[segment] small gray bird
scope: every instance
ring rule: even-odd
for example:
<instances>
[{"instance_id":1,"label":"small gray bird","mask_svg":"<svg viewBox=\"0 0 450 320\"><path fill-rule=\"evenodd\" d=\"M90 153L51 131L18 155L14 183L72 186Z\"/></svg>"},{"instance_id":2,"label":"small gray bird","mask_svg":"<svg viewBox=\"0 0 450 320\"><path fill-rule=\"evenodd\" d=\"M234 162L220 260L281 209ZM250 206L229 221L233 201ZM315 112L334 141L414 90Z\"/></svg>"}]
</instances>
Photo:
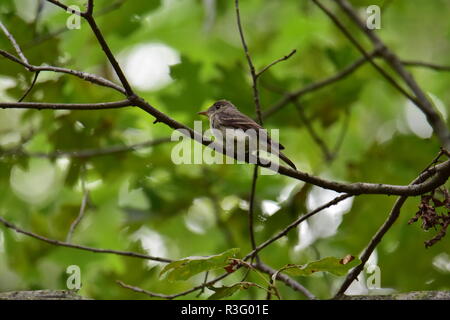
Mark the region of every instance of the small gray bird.
<instances>
[{"instance_id":1,"label":"small gray bird","mask_svg":"<svg viewBox=\"0 0 450 320\"><path fill-rule=\"evenodd\" d=\"M244 133L249 129L253 129L260 144L255 144L263 147L267 151L277 156L291 167L296 170L296 167L293 162L286 157L280 150L286 149L283 145L273 141L268 134L266 130L250 118L239 111L231 102L224 100L219 100L206 110L198 113L198 114L207 116L209 119L212 131L218 130L222 133L222 137L229 137L231 131L233 140L237 140L250 139L250 135Z\"/></svg>"}]
</instances>

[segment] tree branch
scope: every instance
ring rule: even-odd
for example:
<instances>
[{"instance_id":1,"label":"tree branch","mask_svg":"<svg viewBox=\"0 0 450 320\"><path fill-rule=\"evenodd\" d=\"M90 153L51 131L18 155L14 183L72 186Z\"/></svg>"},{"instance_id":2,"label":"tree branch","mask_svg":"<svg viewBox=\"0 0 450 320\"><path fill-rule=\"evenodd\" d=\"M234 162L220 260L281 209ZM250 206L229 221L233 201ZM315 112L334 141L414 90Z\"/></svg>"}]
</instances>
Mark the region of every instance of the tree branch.
<instances>
[{"instance_id":1,"label":"tree branch","mask_svg":"<svg viewBox=\"0 0 450 320\"><path fill-rule=\"evenodd\" d=\"M389 230L398 218L402 207L408 198L408 196L402 196L397 199L386 220L380 228L375 234L362 254L360 258L362 262L350 272L337 292L334 298L338 298L343 295L352 282L356 279L362 270L363 270L366 263L377 246L381 241L383 237ZM434 159L432 163L424 169L421 175L411 182L410 186L417 185L422 183L426 180L426 176L423 175L428 172L431 166L433 166L444 152L445 151L441 151L438 156Z\"/></svg>"},{"instance_id":2,"label":"tree branch","mask_svg":"<svg viewBox=\"0 0 450 320\"><path fill-rule=\"evenodd\" d=\"M106 249L101 249L78 245L48 238L32 232L22 229L11 223L2 217L0 217L0 221L4 226L17 232L31 237L47 243L53 245L65 247L87 251L95 253L105 253L144 259L168 263L173 261L169 259L151 256L134 252L123 251Z\"/></svg>"},{"instance_id":3,"label":"tree branch","mask_svg":"<svg viewBox=\"0 0 450 320\"><path fill-rule=\"evenodd\" d=\"M59 73L63 73L71 75L98 85L111 88L123 94L126 93L124 89L118 85L108 80L97 75L92 74L75 70L65 68L50 66L37 66L26 63L20 60L6 51L0 50L0 55L12 61L22 65L29 71L34 72L49 71Z\"/></svg>"},{"instance_id":4,"label":"tree branch","mask_svg":"<svg viewBox=\"0 0 450 320\"><path fill-rule=\"evenodd\" d=\"M302 285L288 276L284 274L278 273L276 278L284 283L296 291L300 292L309 299L311 300L315 300L316 298L313 294ZM253 267L261 271L270 275L271 276L273 275L278 271L265 264L261 263L256 263L258 264L253 264Z\"/></svg>"},{"instance_id":5,"label":"tree branch","mask_svg":"<svg viewBox=\"0 0 450 320\"><path fill-rule=\"evenodd\" d=\"M430 125L439 139L444 148L450 148L450 132L445 123L414 78L404 67L401 61L394 52L391 51L373 31L367 28L365 23L361 20L349 2L345 0L336 0L337 3L346 13L370 39L375 47L381 49L380 54L384 59L397 73L414 93L416 97L411 100L425 115ZM312 0L317 4L319 0Z\"/></svg>"},{"instance_id":6,"label":"tree branch","mask_svg":"<svg viewBox=\"0 0 450 320\"><path fill-rule=\"evenodd\" d=\"M295 49L294 49L287 55L274 61L265 67L256 74L256 77L259 77L265 72L273 66L279 63L280 62L284 61L288 59L293 55L295 54L297 50Z\"/></svg>"},{"instance_id":7,"label":"tree branch","mask_svg":"<svg viewBox=\"0 0 450 320\"><path fill-rule=\"evenodd\" d=\"M82 199L80 208L79 213L75 220L71 223L66 239L66 243L70 243L74 232L76 228L84 217L86 209L88 204L89 198L89 190L86 188L85 183L86 167L84 164L82 168L83 168L81 178Z\"/></svg>"},{"instance_id":8,"label":"tree branch","mask_svg":"<svg viewBox=\"0 0 450 320\"><path fill-rule=\"evenodd\" d=\"M350 75L357 70L369 60L364 57L357 60L334 75L317 82L312 83L295 91L290 93L286 93L280 100L267 110L263 114L263 118L267 118L284 107L284 106L298 98L308 93L310 93L323 88L327 86L343 79ZM378 51L375 50L369 53L370 57L375 57Z\"/></svg>"},{"instance_id":9,"label":"tree branch","mask_svg":"<svg viewBox=\"0 0 450 320\"><path fill-rule=\"evenodd\" d=\"M3 24L0 20L0 28L9 40L13 46L16 52L24 64L29 64L27 59L24 55L20 47L13 36Z\"/></svg>"},{"instance_id":10,"label":"tree branch","mask_svg":"<svg viewBox=\"0 0 450 320\"><path fill-rule=\"evenodd\" d=\"M133 151L165 143L171 142L171 137L165 137L163 138L158 138L135 144L131 145L120 145L108 147L97 149L89 149L70 151L57 151L48 153L38 152L29 153L17 148L13 148L13 150L0 151L0 156L22 156L26 157L49 158L65 158L86 159L94 157L103 156Z\"/></svg>"},{"instance_id":11,"label":"tree branch","mask_svg":"<svg viewBox=\"0 0 450 320\"><path fill-rule=\"evenodd\" d=\"M0 109L33 109L42 110L46 109L57 110L90 110L113 109L127 107L132 106L131 102L127 100L124 100L115 102L91 103L81 104L73 103L75 104L67 103L51 103L29 102L17 102L19 103L11 102L0 102Z\"/></svg>"}]
</instances>

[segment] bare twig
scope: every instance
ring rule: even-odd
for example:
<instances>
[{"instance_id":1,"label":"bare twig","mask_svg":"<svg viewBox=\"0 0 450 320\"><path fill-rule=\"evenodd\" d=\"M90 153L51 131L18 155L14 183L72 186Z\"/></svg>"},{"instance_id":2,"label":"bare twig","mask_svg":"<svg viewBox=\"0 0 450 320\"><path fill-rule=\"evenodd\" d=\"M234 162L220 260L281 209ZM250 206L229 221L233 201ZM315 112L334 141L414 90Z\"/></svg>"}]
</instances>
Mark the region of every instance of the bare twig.
<instances>
[{"instance_id":1,"label":"bare twig","mask_svg":"<svg viewBox=\"0 0 450 320\"><path fill-rule=\"evenodd\" d=\"M243 48L248 64L250 72L252 79L252 83L253 97L255 105L257 118L260 125L263 125L263 121L261 111L261 107L260 103L259 92L257 84L257 80L258 76L251 57L249 51L248 46L245 39L244 32L242 27L240 13L239 4L239 0L235 0L235 7L237 22L238 29L241 41Z\"/></svg>"},{"instance_id":2,"label":"bare twig","mask_svg":"<svg viewBox=\"0 0 450 320\"><path fill-rule=\"evenodd\" d=\"M293 55L296 53L296 49L294 49L287 55L274 61L265 67L256 74L256 77L259 77L265 72L273 66L279 63L280 62L284 61L288 59Z\"/></svg>"},{"instance_id":3,"label":"bare twig","mask_svg":"<svg viewBox=\"0 0 450 320\"><path fill-rule=\"evenodd\" d=\"M277 279L285 283L286 285L290 287L296 291L300 292L304 295L309 299L312 300L317 298L307 289L302 285L288 276L284 274L277 274ZM261 263L257 264L252 265L257 269L270 275L271 276L276 273L276 270L265 264Z\"/></svg>"},{"instance_id":4,"label":"bare twig","mask_svg":"<svg viewBox=\"0 0 450 320\"><path fill-rule=\"evenodd\" d=\"M243 260L247 260L256 252L258 252L277 240L281 238L287 234L291 230L296 227L302 222L314 215L325 209L338 203L352 196L351 194L344 194L337 197L323 205L302 216L290 224L281 231L274 236L256 247L256 249L251 252L244 257Z\"/></svg>"},{"instance_id":5,"label":"bare twig","mask_svg":"<svg viewBox=\"0 0 450 320\"><path fill-rule=\"evenodd\" d=\"M144 289L126 284L119 280L116 281L119 285L127 289L129 289L133 291L145 294L151 297L157 297L170 300L175 298L189 294L205 287L211 286L212 285L230 275L230 273L226 273L212 280L203 283L190 289L180 293L170 295L166 295L157 293L154 293Z\"/></svg>"},{"instance_id":6,"label":"bare twig","mask_svg":"<svg viewBox=\"0 0 450 320\"><path fill-rule=\"evenodd\" d=\"M406 97L413 102L416 103L416 98L409 93L397 83L395 79L390 75L381 67L376 63L370 55L347 29L339 19L327 8L318 0L311 0L335 23L335 24L341 31L360 52L366 59L386 80ZM375 47L379 50L382 48Z\"/></svg>"},{"instance_id":7,"label":"bare twig","mask_svg":"<svg viewBox=\"0 0 450 320\"><path fill-rule=\"evenodd\" d=\"M89 149L69 151L57 151L48 153L38 152L31 152L29 153L24 151L19 148L13 148L13 150L6 150L0 152L0 156L22 156L26 157L47 158L65 158L84 159L101 156L116 154L133 151L158 145L164 143L172 142L170 137L165 137L163 138L158 138L135 144L131 145L120 145L96 149Z\"/></svg>"},{"instance_id":8,"label":"bare twig","mask_svg":"<svg viewBox=\"0 0 450 320\"><path fill-rule=\"evenodd\" d=\"M63 73L71 75L90 82L95 84L111 88L121 93L125 93L124 89L118 85L108 80L97 75L92 74L75 70L65 68L50 66L37 66L26 63L17 58L6 51L0 50L0 55L10 60L22 65L30 71L34 72L49 71L59 73Z\"/></svg>"},{"instance_id":9,"label":"bare twig","mask_svg":"<svg viewBox=\"0 0 450 320\"><path fill-rule=\"evenodd\" d=\"M65 247L87 251L95 253L105 253L144 259L150 260L167 263L171 262L172 260L164 258L156 257L138 253L134 252L105 249L94 248L81 245L78 245L48 238L32 232L24 230L9 222L1 216L0 221L4 226L17 232L31 237L50 244L53 245Z\"/></svg>"},{"instance_id":10,"label":"bare twig","mask_svg":"<svg viewBox=\"0 0 450 320\"><path fill-rule=\"evenodd\" d=\"M332 154L324 140L320 137L313 127L306 115L303 107L298 100L294 100L293 102L299 115L301 121L305 127L311 137L320 149L322 152L326 161L329 162L333 159L333 154Z\"/></svg>"},{"instance_id":11,"label":"bare twig","mask_svg":"<svg viewBox=\"0 0 450 320\"><path fill-rule=\"evenodd\" d=\"M90 110L113 109L127 107L133 104L128 100L123 100L121 101L114 102L92 103L81 104L73 103L75 104L67 103L49 103L27 102L17 102L19 103L11 102L0 102L0 109L33 109L42 110L46 109L57 110Z\"/></svg>"},{"instance_id":12,"label":"bare twig","mask_svg":"<svg viewBox=\"0 0 450 320\"><path fill-rule=\"evenodd\" d=\"M405 60L401 60L402 64L406 66L417 67L421 67L431 69L437 71L450 71L450 66L439 65L437 64L419 61Z\"/></svg>"},{"instance_id":13,"label":"bare twig","mask_svg":"<svg viewBox=\"0 0 450 320\"><path fill-rule=\"evenodd\" d=\"M344 120L342 124L342 128L337 140L336 141L335 145L331 154L333 159L336 158L337 154L338 154L341 147L343 143L345 137L348 130L350 118L350 113L347 109L345 112Z\"/></svg>"},{"instance_id":14,"label":"bare twig","mask_svg":"<svg viewBox=\"0 0 450 320\"><path fill-rule=\"evenodd\" d=\"M251 57L248 48L245 38L241 22L240 12L239 5L239 0L235 0L235 5L237 24L240 37L243 49L247 60L252 81L253 99L254 99L256 114L259 124L263 125L258 85L258 77ZM256 186L258 175L258 166L259 165L255 164L253 174L251 191L249 203L248 218L248 223L251 247L255 250L256 246L254 231L254 211L255 203ZM251 257L251 259L256 258L256 261L259 262L259 258L257 254L256 254Z\"/></svg>"},{"instance_id":15,"label":"bare twig","mask_svg":"<svg viewBox=\"0 0 450 320\"><path fill-rule=\"evenodd\" d=\"M29 64L27 59L24 55L20 47L15 39L12 35L0 20L0 28L9 40L23 63L25 64Z\"/></svg>"},{"instance_id":16,"label":"bare twig","mask_svg":"<svg viewBox=\"0 0 450 320\"><path fill-rule=\"evenodd\" d=\"M122 84L128 97L134 96L134 93L126 77L119 64L108 45L105 40L99 28L98 27L96 22L92 15L93 14L86 14L84 17L89 24L99 43L106 55Z\"/></svg>"},{"instance_id":17,"label":"bare twig","mask_svg":"<svg viewBox=\"0 0 450 320\"><path fill-rule=\"evenodd\" d=\"M322 80L308 85L293 92L285 94L280 100L262 114L264 119L270 116L281 109L290 102L308 93L310 93L323 88L334 83L343 79L350 75L357 70L367 62L367 59L364 57L357 60L334 75ZM369 53L370 57L375 57L378 51L375 50Z\"/></svg>"},{"instance_id":18,"label":"bare twig","mask_svg":"<svg viewBox=\"0 0 450 320\"><path fill-rule=\"evenodd\" d=\"M72 9L60 2L61 1L55 0L46 0L49 2L65 10L65 11L69 11L74 14L81 16L83 16L86 14L84 13L74 9Z\"/></svg>"},{"instance_id":19,"label":"bare twig","mask_svg":"<svg viewBox=\"0 0 450 320\"><path fill-rule=\"evenodd\" d=\"M22 46L25 50L26 49L33 47L51 39L52 39L68 31L71 31L67 27L63 27L45 34L33 39L28 43ZM96 17L98 17L106 14L120 8L126 1L127 0L118 0L105 7L97 12ZM44 1L46 0L42 0L40 1Z\"/></svg>"},{"instance_id":20,"label":"bare twig","mask_svg":"<svg viewBox=\"0 0 450 320\"><path fill-rule=\"evenodd\" d=\"M84 164L83 168L82 166L83 170L80 180L81 180L82 198L82 200L78 216L76 218L71 224L66 238L66 243L70 243L74 232L76 228L84 217L86 209L88 204L89 198L89 190L87 189L85 183L86 167Z\"/></svg>"},{"instance_id":21,"label":"bare twig","mask_svg":"<svg viewBox=\"0 0 450 320\"><path fill-rule=\"evenodd\" d=\"M36 71L31 84L24 94L23 95L18 101L18 102L22 102L28 95L32 90L33 89L36 82L38 78L40 71Z\"/></svg>"},{"instance_id":22,"label":"bare twig","mask_svg":"<svg viewBox=\"0 0 450 320\"><path fill-rule=\"evenodd\" d=\"M361 255L360 259L361 263L350 272L348 274L346 278L336 293L335 298L338 298L342 296L353 281L356 279L363 269L366 263L377 246L381 241L383 237L389 230L398 218L402 207L408 198L408 196L402 196L397 199L386 220L383 224L375 234ZM441 151L431 164L427 166L417 178L411 182L411 186L419 184L425 181L426 177L426 173L430 170L430 167L435 165L438 160L443 153L443 151Z\"/></svg>"},{"instance_id":23,"label":"bare twig","mask_svg":"<svg viewBox=\"0 0 450 320\"><path fill-rule=\"evenodd\" d=\"M445 123L414 78L404 67L401 61L384 43L373 30L368 29L366 25L359 17L349 2L345 0L336 0L336 2L368 37L376 48L380 49L380 54L391 67L399 75L412 91L415 95L415 97L408 96L409 98L425 115L430 125L439 139L443 147L450 148L450 131ZM339 26L338 21L329 14L330 13L329 9L327 13L344 33L346 33L347 37L352 35L344 30L342 24ZM318 0L312 0L324 10L325 10ZM384 75L381 68L376 69ZM401 87L395 86L403 93ZM357 42L351 41L356 45L357 45Z\"/></svg>"}]
</instances>

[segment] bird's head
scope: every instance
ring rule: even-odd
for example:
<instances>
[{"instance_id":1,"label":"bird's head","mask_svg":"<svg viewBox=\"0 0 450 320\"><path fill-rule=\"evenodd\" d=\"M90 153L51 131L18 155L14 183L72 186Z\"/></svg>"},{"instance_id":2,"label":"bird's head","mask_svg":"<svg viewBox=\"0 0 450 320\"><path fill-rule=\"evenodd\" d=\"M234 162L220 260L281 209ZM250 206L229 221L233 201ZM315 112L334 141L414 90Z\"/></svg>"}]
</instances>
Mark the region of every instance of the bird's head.
<instances>
[{"instance_id":1,"label":"bird's head","mask_svg":"<svg viewBox=\"0 0 450 320\"><path fill-rule=\"evenodd\" d=\"M230 108L235 108L235 107L231 102L224 100L219 100L209 107L206 111L198 112L199 115L204 115L210 117L216 114L224 111Z\"/></svg>"}]
</instances>

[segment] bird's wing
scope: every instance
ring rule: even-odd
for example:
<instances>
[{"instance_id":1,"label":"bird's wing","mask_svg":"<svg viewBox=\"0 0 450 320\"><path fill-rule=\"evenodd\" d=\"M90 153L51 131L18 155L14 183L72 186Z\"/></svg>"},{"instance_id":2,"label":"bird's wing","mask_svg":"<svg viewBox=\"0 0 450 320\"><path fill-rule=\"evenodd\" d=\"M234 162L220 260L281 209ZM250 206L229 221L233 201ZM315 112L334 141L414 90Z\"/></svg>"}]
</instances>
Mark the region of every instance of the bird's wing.
<instances>
[{"instance_id":1,"label":"bird's wing","mask_svg":"<svg viewBox=\"0 0 450 320\"><path fill-rule=\"evenodd\" d=\"M241 129L244 131L251 129L255 130L258 134L261 128L266 136L268 144L275 143L271 139L266 130L253 120L247 116L241 113L234 112L232 113L225 113L221 115L220 120L221 125L230 128L237 129ZM281 150L285 149L284 146L278 143L278 149Z\"/></svg>"}]
</instances>

